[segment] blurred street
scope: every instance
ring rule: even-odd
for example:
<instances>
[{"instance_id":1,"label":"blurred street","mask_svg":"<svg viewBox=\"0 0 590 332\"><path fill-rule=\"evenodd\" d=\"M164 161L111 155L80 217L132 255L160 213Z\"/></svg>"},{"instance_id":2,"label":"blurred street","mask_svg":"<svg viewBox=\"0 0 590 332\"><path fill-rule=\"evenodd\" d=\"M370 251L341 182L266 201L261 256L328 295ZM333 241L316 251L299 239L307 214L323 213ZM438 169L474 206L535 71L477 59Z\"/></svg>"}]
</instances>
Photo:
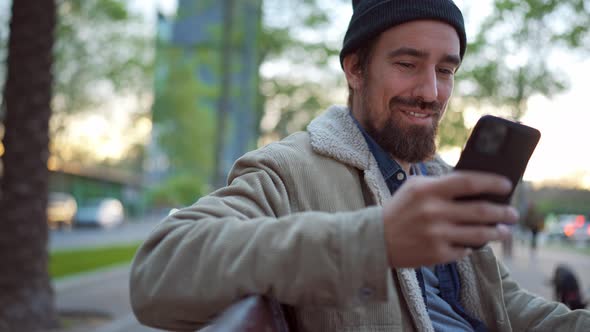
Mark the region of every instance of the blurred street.
<instances>
[{"instance_id":1,"label":"blurred street","mask_svg":"<svg viewBox=\"0 0 590 332\"><path fill-rule=\"evenodd\" d=\"M135 320L129 304L128 287L129 267L125 265L95 273L59 281L55 285L58 310L62 313L74 315L78 312L91 312L96 313L96 317L85 324L59 330L59 332L80 332L84 331L105 332L136 332L159 331L142 326ZM514 278L525 288L532 292L547 298L551 298L553 290L546 283L551 276L553 270L558 263L566 263L575 270L587 297L590 292L590 261L589 256L568 251L540 247L535 255L530 255L529 248L515 241L514 254L513 258L505 262L510 269ZM494 244L493 248L497 255L501 257L500 245Z\"/></svg>"},{"instance_id":2,"label":"blurred street","mask_svg":"<svg viewBox=\"0 0 590 332\"><path fill-rule=\"evenodd\" d=\"M128 220L121 225L114 228L105 229L96 227L90 228L74 228L71 230L51 230L49 237L49 247L50 251L76 248L91 247L95 247L136 242L144 240L154 227L163 217L163 215L145 216L139 220Z\"/></svg>"}]
</instances>

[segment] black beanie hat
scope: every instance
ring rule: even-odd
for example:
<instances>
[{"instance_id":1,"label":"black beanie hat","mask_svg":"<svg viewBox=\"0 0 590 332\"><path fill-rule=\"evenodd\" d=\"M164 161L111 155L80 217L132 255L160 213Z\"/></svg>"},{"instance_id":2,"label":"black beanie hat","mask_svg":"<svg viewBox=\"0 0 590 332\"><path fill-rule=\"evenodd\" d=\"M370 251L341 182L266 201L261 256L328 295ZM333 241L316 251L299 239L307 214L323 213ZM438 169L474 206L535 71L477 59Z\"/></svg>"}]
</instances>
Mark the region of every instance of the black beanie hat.
<instances>
[{"instance_id":1,"label":"black beanie hat","mask_svg":"<svg viewBox=\"0 0 590 332\"><path fill-rule=\"evenodd\" d=\"M396 25L415 20L436 20L444 22L454 27L458 34L460 42L460 57L463 58L466 48L466 35L462 13L452 0L353 0L353 14L344 38L343 46L340 55L341 66L345 56L353 52L360 47L366 42L386 30Z\"/></svg>"}]
</instances>

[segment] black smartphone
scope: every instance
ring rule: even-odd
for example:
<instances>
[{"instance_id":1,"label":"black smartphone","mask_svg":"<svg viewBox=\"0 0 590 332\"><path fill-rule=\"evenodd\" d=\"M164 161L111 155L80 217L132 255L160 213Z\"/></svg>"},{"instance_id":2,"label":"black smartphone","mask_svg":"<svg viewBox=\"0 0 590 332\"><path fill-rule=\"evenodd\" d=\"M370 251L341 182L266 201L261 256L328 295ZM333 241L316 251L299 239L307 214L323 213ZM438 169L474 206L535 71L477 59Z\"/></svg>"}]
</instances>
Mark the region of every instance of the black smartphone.
<instances>
[{"instance_id":1,"label":"black smartphone","mask_svg":"<svg viewBox=\"0 0 590 332\"><path fill-rule=\"evenodd\" d=\"M495 173L507 177L513 184L513 190L508 194L504 195L484 194L458 198L460 200L486 200L498 203L508 204L516 186L524 173L530 158L541 136L540 131L534 128L496 116L486 115L479 119L468 140L455 167L456 170L472 170Z\"/></svg>"}]
</instances>

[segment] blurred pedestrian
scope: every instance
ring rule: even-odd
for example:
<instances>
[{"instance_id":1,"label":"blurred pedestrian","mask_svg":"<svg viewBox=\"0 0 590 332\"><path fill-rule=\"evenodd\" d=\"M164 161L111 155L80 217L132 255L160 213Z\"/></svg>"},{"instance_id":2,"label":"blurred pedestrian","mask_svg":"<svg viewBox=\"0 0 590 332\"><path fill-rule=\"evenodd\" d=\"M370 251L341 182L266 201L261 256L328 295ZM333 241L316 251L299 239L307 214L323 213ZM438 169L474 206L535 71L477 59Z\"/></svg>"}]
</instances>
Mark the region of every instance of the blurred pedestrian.
<instances>
[{"instance_id":1,"label":"blurred pedestrian","mask_svg":"<svg viewBox=\"0 0 590 332\"><path fill-rule=\"evenodd\" d=\"M537 243L538 235L544 228L544 216L538 209L535 203L531 201L528 205L526 213L524 217L524 224L530 232L530 245L531 253L535 253L537 248Z\"/></svg>"}]
</instances>

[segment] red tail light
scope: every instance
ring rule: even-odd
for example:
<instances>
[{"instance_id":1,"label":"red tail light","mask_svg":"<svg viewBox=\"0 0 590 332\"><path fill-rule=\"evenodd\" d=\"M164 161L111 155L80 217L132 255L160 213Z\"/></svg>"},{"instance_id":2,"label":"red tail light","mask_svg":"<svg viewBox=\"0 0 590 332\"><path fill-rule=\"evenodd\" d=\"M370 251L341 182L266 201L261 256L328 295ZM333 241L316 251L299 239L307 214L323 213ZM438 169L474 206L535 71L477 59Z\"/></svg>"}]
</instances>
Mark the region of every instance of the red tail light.
<instances>
[{"instance_id":1,"label":"red tail light","mask_svg":"<svg viewBox=\"0 0 590 332\"><path fill-rule=\"evenodd\" d=\"M563 231L566 236L569 237L570 237L575 233L576 229L576 225L573 223L570 223L566 224Z\"/></svg>"},{"instance_id":2,"label":"red tail light","mask_svg":"<svg viewBox=\"0 0 590 332\"><path fill-rule=\"evenodd\" d=\"M574 221L576 229L577 228L582 228L584 226L585 222L585 216L583 215L578 215L575 217L575 221Z\"/></svg>"}]
</instances>

